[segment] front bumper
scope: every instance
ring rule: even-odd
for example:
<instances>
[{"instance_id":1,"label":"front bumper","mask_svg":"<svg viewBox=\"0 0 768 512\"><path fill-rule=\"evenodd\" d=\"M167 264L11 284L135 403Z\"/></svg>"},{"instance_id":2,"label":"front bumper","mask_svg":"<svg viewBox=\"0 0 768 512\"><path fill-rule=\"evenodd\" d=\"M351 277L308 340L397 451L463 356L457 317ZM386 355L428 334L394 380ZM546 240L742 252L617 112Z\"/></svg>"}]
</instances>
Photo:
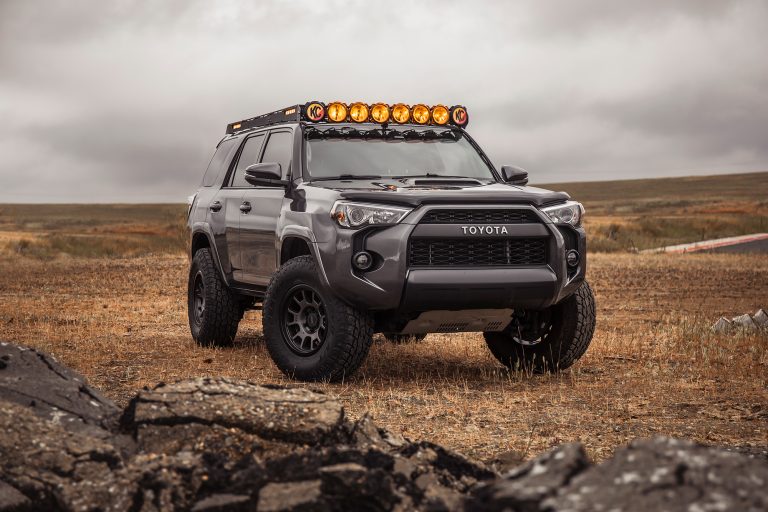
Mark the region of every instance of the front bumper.
<instances>
[{"instance_id":1,"label":"front bumper","mask_svg":"<svg viewBox=\"0 0 768 512\"><path fill-rule=\"evenodd\" d=\"M390 227L359 230L334 229L334 239L316 245L331 290L343 300L358 308L373 311L394 311L408 313L439 310L496 309L516 308L543 309L572 294L584 279L586 268L586 241L583 229L555 225L535 207L524 205L499 205L492 208L531 210L541 222L534 224L512 224L506 226L510 238L535 235L547 239L546 262L540 265L518 266L408 267L408 245L411 237L463 236L460 224L418 224L425 214L434 208L469 209L479 207L475 205L428 205L413 211L399 224ZM351 262L354 254L363 249L374 254L376 262L371 270L364 272L355 271ZM575 248L581 256L579 266L569 269L565 262L565 252Z\"/></svg>"}]
</instances>

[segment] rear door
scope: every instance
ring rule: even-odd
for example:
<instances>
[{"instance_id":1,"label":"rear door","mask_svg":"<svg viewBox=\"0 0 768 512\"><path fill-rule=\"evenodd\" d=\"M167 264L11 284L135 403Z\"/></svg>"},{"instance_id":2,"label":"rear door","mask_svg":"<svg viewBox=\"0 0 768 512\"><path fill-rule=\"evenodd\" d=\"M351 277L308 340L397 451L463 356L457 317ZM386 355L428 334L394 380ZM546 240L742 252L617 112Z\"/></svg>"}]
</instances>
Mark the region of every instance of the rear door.
<instances>
[{"instance_id":1,"label":"rear door","mask_svg":"<svg viewBox=\"0 0 768 512\"><path fill-rule=\"evenodd\" d=\"M267 286L272 275L277 270L277 225L286 190L281 186L248 186L242 199L243 212L240 219L240 247L244 281L259 286ZM293 145L293 132L289 127L271 131L261 154L260 162L278 163L281 167L283 180L290 176Z\"/></svg>"},{"instance_id":2,"label":"rear door","mask_svg":"<svg viewBox=\"0 0 768 512\"><path fill-rule=\"evenodd\" d=\"M237 231L239 220L239 215L233 215L233 209L238 212L239 199L243 191L231 191L226 188L222 188L222 182L225 178L242 139L238 138L232 138L221 143L211 161L204 177L202 187L198 197L198 207L206 209L205 218L211 229L219 259L225 273L231 273L234 263L232 249L236 244Z\"/></svg>"},{"instance_id":3,"label":"rear door","mask_svg":"<svg viewBox=\"0 0 768 512\"><path fill-rule=\"evenodd\" d=\"M244 170L250 165L258 162L267 136L267 132L261 132L248 137L243 144L233 171L226 188L222 189L224 207L227 211L227 223L232 226L232 234L228 235L231 261L233 265L233 277L239 282L250 282L245 277L243 270L243 253L242 236L243 218L249 211L250 205L244 198L245 194L253 187L244 180Z\"/></svg>"}]
</instances>

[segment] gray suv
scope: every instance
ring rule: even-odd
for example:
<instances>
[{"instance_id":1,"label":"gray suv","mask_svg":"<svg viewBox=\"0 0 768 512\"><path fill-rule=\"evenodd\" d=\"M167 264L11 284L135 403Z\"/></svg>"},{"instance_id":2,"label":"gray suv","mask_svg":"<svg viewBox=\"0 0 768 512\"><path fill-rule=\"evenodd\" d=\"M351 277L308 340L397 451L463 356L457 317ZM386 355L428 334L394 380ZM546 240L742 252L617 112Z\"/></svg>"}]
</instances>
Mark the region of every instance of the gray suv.
<instances>
[{"instance_id":1,"label":"gray suv","mask_svg":"<svg viewBox=\"0 0 768 512\"><path fill-rule=\"evenodd\" d=\"M586 239L581 225L584 208L566 194L527 186L527 172L507 165L498 171L465 129L469 117L464 106L397 105L313 101L228 125L226 136L220 141L196 194L189 199L190 261L188 309L192 337L201 345L231 345L245 310L262 308L263 332L270 355L284 373L299 380L340 380L352 374L364 361L376 331L395 343L420 341L428 333L482 332L492 354L507 367L535 372L556 371L571 366L587 349L595 328L595 301L586 279Z\"/></svg>"}]
</instances>

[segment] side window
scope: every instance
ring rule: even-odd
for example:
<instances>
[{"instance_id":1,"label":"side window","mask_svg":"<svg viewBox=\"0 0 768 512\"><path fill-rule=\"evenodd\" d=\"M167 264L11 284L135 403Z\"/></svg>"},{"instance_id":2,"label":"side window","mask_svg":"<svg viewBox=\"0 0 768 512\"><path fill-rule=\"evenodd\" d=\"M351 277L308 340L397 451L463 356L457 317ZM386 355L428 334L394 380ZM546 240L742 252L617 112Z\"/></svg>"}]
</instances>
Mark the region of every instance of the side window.
<instances>
[{"instance_id":1,"label":"side window","mask_svg":"<svg viewBox=\"0 0 768 512\"><path fill-rule=\"evenodd\" d=\"M224 165L229 163L231 154L236 146L237 139L230 139L221 143L214 154L203 177L202 186L209 187L215 184L223 168L228 167Z\"/></svg>"},{"instance_id":2,"label":"side window","mask_svg":"<svg viewBox=\"0 0 768 512\"><path fill-rule=\"evenodd\" d=\"M233 187L247 187L251 185L245 181L244 176L245 169L254 163L258 163L258 159L265 136L264 134L260 134L247 139L241 152L234 174L231 185Z\"/></svg>"},{"instance_id":3,"label":"side window","mask_svg":"<svg viewBox=\"0 0 768 512\"><path fill-rule=\"evenodd\" d=\"M281 132L272 132L269 138L261 160L263 162L275 162L281 165L283 180L287 177L290 169L290 165L292 157L293 133L283 131Z\"/></svg>"}]
</instances>

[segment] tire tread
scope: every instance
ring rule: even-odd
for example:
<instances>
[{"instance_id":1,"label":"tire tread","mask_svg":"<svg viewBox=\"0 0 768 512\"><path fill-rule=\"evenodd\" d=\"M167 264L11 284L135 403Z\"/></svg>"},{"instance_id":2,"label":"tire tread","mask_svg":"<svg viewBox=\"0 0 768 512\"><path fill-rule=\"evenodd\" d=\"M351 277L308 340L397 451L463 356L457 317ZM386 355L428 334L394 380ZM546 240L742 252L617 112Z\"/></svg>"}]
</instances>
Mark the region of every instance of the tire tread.
<instances>
[{"instance_id":1,"label":"tire tread","mask_svg":"<svg viewBox=\"0 0 768 512\"><path fill-rule=\"evenodd\" d=\"M190 271L189 288L189 322L196 342L202 346L230 346L234 341L240 321L243 317L244 311L237 297L229 289L223 281L214 263L213 258L208 248L202 248L195 253ZM202 326L195 337L191 307L191 290L196 269L201 270L205 284L206 302L206 309Z\"/></svg>"},{"instance_id":2,"label":"tire tread","mask_svg":"<svg viewBox=\"0 0 768 512\"><path fill-rule=\"evenodd\" d=\"M309 381L339 381L352 375L364 362L372 342L373 326L370 315L356 309L329 293L325 296L326 308L330 322L336 319L333 339L328 338L324 343L331 343L331 357L322 358L320 364L308 371L297 372L295 368L291 368L283 354L285 343L282 338L278 306L279 289L297 273L306 272L317 277L318 269L312 256L304 255L292 259L283 264L273 276L269 284L265 295L262 320L264 334L267 339L267 347L274 362L287 376Z\"/></svg>"}]
</instances>

